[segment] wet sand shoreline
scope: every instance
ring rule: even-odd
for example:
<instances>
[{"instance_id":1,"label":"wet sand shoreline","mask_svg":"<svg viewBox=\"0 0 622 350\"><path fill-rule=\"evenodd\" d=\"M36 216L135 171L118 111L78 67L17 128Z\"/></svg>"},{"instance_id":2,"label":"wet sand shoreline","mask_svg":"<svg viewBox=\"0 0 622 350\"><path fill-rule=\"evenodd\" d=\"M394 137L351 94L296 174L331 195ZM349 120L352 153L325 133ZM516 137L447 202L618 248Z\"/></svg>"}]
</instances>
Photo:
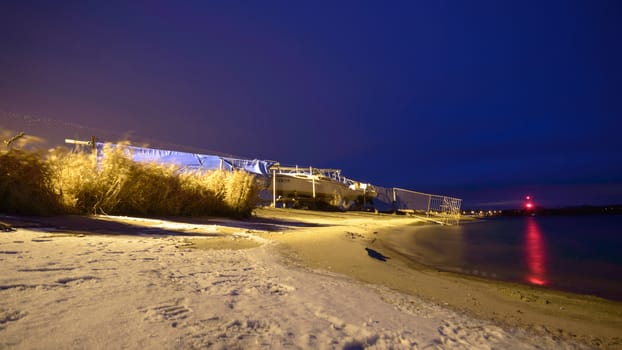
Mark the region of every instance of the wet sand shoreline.
<instances>
[{"instance_id":1,"label":"wet sand shoreline","mask_svg":"<svg viewBox=\"0 0 622 350\"><path fill-rule=\"evenodd\" d=\"M417 263L386 243L386 237L394 230L405 229L416 229L416 219L389 216L378 217L376 225L373 218L358 225L344 226L340 234L315 228L313 233L320 236L311 240L304 238L275 238L287 247L285 252L305 265L348 275L366 283L379 284L478 317L491 320L507 327L519 327L542 334L550 334L570 339L577 339L593 347L622 348L622 303L596 297L571 293L522 284L445 271ZM385 262L376 261L365 255L364 247L370 247L392 258Z\"/></svg>"}]
</instances>

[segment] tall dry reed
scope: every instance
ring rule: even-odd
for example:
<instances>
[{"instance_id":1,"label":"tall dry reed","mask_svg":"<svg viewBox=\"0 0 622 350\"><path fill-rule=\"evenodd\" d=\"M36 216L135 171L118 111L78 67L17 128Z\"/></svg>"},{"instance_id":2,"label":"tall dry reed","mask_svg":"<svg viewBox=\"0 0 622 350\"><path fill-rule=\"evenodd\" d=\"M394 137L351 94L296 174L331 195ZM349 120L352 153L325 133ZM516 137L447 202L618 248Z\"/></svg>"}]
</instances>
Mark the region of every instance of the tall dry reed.
<instances>
[{"instance_id":1,"label":"tall dry reed","mask_svg":"<svg viewBox=\"0 0 622 350\"><path fill-rule=\"evenodd\" d=\"M62 209L60 196L54 189L52 178L52 170L47 162L37 153L18 150L11 150L0 153L0 212L11 214L38 215L47 215L61 213Z\"/></svg>"},{"instance_id":2,"label":"tall dry reed","mask_svg":"<svg viewBox=\"0 0 622 350\"><path fill-rule=\"evenodd\" d=\"M195 216L218 215L241 217L250 215L258 200L259 187L253 175L239 171L230 172L224 171L185 171L175 166L147 163L137 163L132 160L128 149L122 145L112 146L106 144L98 160L93 154L75 153L60 149L53 150L45 160L34 154L29 154L32 163L35 158L42 173L38 178L28 174L32 181L46 184L52 199L56 200L56 208L60 208L69 213L125 215ZM23 202L38 202L38 195L23 195ZM0 188L8 187L10 183L2 178ZM2 211L10 212L12 204Z\"/></svg>"}]
</instances>

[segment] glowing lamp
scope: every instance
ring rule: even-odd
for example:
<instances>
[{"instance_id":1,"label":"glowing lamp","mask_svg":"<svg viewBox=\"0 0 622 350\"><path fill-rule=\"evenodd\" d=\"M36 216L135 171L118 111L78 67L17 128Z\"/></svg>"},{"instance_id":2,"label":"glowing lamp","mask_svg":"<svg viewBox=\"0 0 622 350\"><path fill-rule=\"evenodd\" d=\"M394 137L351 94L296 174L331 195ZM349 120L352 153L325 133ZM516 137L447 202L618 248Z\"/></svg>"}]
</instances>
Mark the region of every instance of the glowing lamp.
<instances>
[{"instance_id":1,"label":"glowing lamp","mask_svg":"<svg viewBox=\"0 0 622 350\"><path fill-rule=\"evenodd\" d=\"M526 203L526 205L525 205L527 209L531 209L533 208L533 204L531 203Z\"/></svg>"}]
</instances>

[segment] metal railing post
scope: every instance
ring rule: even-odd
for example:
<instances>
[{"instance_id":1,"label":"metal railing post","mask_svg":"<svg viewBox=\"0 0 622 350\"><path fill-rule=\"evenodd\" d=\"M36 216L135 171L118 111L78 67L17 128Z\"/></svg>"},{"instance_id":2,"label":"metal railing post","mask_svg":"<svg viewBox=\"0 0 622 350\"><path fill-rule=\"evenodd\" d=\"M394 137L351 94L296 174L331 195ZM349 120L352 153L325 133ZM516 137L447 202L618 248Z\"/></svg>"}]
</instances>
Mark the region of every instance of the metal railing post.
<instances>
[{"instance_id":1,"label":"metal railing post","mask_svg":"<svg viewBox=\"0 0 622 350\"><path fill-rule=\"evenodd\" d=\"M430 214L431 201L432 195L428 195L428 200L427 211L426 213L428 217Z\"/></svg>"},{"instance_id":2,"label":"metal railing post","mask_svg":"<svg viewBox=\"0 0 622 350\"><path fill-rule=\"evenodd\" d=\"M397 204L396 189L394 188L392 188L393 194L393 203L392 203L394 215L395 214L397 213Z\"/></svg>"},{"instance_id":3,"label":"metal railing post","mask_svg":"<svg viewBox=\"0 0 622 350\"><path fill-rule=\"evenodd\" d=\"M272 207L275 208L276 208L276 171L277 170L273 169L273 179L272 177L273 185L273 196Z\"/></svg>"}]
</instances>

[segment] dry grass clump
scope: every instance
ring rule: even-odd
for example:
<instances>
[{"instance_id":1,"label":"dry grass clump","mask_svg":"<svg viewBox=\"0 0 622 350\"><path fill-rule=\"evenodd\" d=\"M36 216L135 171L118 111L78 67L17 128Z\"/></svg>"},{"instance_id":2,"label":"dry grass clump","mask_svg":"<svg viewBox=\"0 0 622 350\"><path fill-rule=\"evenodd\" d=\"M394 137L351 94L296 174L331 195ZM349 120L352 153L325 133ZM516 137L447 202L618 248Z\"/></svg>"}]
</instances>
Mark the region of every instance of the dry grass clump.
<instances>
[{"instance_id":1,"label":"dry grass clump","mask_svg":"<svg viewBox=\"0 0 622 350\"><path fill-rule=\"evenodd\" d=\"M56 214L62 212L59 194L55 191L52 180L52 171L48 163L37 153L18 150L11 150L0 153L0 212L11 214L42 215Z\"/></svg>"},{"instance_id":2,"label":"dry grass clump","mask_svg":"<svg viewBox=\"0 0 622 350\"><path fill-rule=\"evenodd\" d=\"M243 171L234 171L229 173L225 177L225 193L224 200L226 205L233 213L250 214L253 208L258 204L260 191L260 187L254 177Z\"/></svg>"},{"instance_id":3,"label":"dry grass clump","mask_svg":"<svg viewBox=\"0 0 622 350\"><path fill-rule=\"evenodd\" d=\"M250 215L257 202L259 188L253 175L241 171L229 172L222 171L196 172L182 171L179 167L148 163L137 163L132 160L128 149L122 145L112 146L106 145L98 160L93 154L73 153L60 149L54 150L45 160L39 159L40 167L46 171L45 180L56 196L58 206L70 213L126 215L161 216L193 216L220 215L242 217ZM37 197L25 197L26 201L37 202Z\"/></svg>"},{"instance_id":4,"label":"dry grass clump","mask_svg":"<svg viewBox=\"0 0 622 350\"><path fill-rule=\"evenodd\" d=\"M247 216L251 214L252 210L257 204L259 200L259 194L260 188L254 176L246 172L237 170L233 172L217 170L218 171L200 172L187 172L180 174L182 199L182 214L190 216L199 215L206 208L213 208L212 215L223 215L241 217Z\"/></svg>"},{"instance_id":5,"label":"dry grass clump","mask_svg":"<svg viewBox=\"0 0 622 350\"><path fill-rule=\"evenodd\" d=\"M176 168L153 164L143 164L132 161L123 147L117 147L105 146L103 155L98 161L94 155L79 153L56 152L52 157L55 171L55 184L62 196L65 206L79 213L102 213L118 215L179 215L179 203L175 200L180 188L179 179L176 175Z\"/></svg>"},{"instance_id":6,"label":"dry grass clump","mask_svg":"<svg viewBox=\"0 0 622 350\"><path fill-rule=\"evenodd\" d=\"M224 197L224 182L226 177L231 175L221 171L197 172L183 172L179 174L182 197L180 200L182 204L181 211L183 216L197 216L202 215L206 208L212 208L211 215L227 215L231 210L225 206Z\"/></svg>"}]
</instances>

